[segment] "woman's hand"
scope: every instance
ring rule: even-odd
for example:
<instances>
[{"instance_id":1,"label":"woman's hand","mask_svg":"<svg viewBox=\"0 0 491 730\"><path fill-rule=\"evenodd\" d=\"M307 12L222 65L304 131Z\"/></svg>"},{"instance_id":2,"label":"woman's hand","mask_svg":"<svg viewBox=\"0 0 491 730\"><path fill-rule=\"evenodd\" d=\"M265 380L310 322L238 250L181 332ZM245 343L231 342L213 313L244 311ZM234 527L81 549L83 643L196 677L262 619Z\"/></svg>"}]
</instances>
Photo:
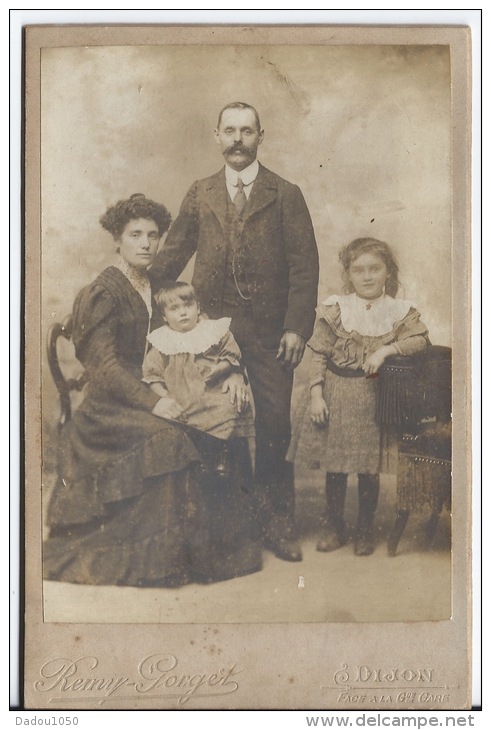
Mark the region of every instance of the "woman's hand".
<instances>
[{"instance_id":1,"label":"woman's hand","mask_svg":"<svg viewBox=\"0 0 491 730\"><path fill-rule=\"evenodd\" d=\"M327 405L324 399L321 395L311 394L311 404L310 409L311 419L313 423L319 426L323 426L327 424L328 420L329 413Z\"/></svg>"},{"instance_id":2,"label":"woman's hand","mask_svg":"<svg viewBox=\"0 0 491 730\"><path fill-rule=\"evenodd\" d=\"M222 393L229 393L229 399L231 403L236 405L238 413L245 411L249 405L249 395L242 375L238 373L233 373L227 377L222 386Z\"/></svg>"},{"instance_id":3,"label":"woman's hand","mask_svg":"<svg viewBox=\"0 0 491 730\"><path fill-rule=\"evenodd\" d=\"M183 409L178 402L167 396L160 398L152 410L152 414L164 419L184 421L186 420L183 414Z\"/></svg>"},{"instance_id":4,"label":"woman's hand","mask_svg":"<svg viewBox=\"0 0 491 730\"><path fill-rule=\"evenodd\" d=\"M396 348L392 345L387 345L380 348L368 356L362 367L363 371L368 375L377 373L387 357L397 354Z\"/></svg>"}]
</instances>

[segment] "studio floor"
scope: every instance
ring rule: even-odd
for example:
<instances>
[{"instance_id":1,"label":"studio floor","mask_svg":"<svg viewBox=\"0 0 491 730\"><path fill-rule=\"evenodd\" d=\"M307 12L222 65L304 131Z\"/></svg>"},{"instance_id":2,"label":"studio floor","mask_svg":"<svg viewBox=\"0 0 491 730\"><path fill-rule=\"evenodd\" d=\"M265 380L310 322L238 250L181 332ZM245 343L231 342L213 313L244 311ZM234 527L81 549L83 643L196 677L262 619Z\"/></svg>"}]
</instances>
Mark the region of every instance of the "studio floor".
<instances>
[{"instance_id":1,"label":"studio floor","mask_svg":"<svg viewBox=\"0 0 491 730\"><path fill-rule=\"evenodd\" d=\"M433 621L447 619L451 614L451 517L446 511L441 516L433 546L428 551L423 548L427 513L411 515L395 557L387 556L387 539L395 517L395 485L393 477L383 476L376 520L377 545L373 556L355 557L352 542L332 553L320 553L315 550L321 515L324 508L322 475L297 474L297 524L303 550L303 561L296 563L283 562L265 550L263 570L251 575L211 585L188 585L177 589L86 586L49 582L44 583L44 609L46 622L107 623L189 623L376 622ZM355 483L350 481L346 504L346 519L351 530L356 520L357 494Z\"/></svg>"}]
</instances>

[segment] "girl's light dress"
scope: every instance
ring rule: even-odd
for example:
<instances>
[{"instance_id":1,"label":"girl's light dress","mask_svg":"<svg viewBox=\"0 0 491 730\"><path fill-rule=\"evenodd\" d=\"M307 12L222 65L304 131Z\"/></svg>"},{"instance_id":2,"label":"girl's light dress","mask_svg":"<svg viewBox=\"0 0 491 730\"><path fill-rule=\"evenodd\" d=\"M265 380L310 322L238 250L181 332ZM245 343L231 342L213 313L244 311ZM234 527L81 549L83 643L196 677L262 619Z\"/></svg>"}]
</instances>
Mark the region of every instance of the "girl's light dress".
<instances>
[{"instance_id":1,"label":"girl's light dress","mask_svg":"<svg viewBox=\"0 0 491 730\"><path fill-rule=\"evenodd\" d=\"M253 417L250 408L239 415L234 404L230 403L229 394L221 391L225 375L210 385L206 381L206 377L217 364L224 360L228 361L238 373L240 368L241 352L230 330L231 319L226 317L216 320L200 318L194 330L182 333L173 330L166 325L151 332L147 338L151 346L145 357L143 365L143 381L149 383L161 383L172 397L183 407L186 425L221 439L254 437Z\"/></svg>"},{"instance_id":2,"label":"girl's light dress","mask_svg":"<svg viewBox=\"0 0 491 730\"><path fill-rule=\"evenodd\" d=\"M341 473L375 473L392 470L387 460L388 433L382 433L375 419L378 378L366 377L362 367L368 356L384 345L395 344L399 355L409 355L418 352L429 344L427 328L421 320L419 313L409 301L396 299L384 294L376 300L368 302L353 295L334 295L325 300L317 309L318 315L313 335L308 345L312 352L310 381L300 399L294 418L292 437L287 459L302 467ZM312 424L310 412L310 389L317 384L323 384L323 393L329 412L327 426Z\"/></svg>"}]
</instances>

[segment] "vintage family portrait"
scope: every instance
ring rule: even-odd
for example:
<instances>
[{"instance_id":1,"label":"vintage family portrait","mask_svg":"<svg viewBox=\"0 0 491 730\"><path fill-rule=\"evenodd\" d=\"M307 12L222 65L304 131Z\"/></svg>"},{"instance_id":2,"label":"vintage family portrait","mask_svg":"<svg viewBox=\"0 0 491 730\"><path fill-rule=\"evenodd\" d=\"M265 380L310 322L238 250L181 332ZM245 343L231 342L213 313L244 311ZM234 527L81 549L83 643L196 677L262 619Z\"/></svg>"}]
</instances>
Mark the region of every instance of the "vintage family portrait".
<instances>
[{"instance_id":1,"label":"vintage family portrait","mask_svg":"<svg viewBox=\"0 0 491 730\"><path fill-rule=\"evenodd\" d=\"M470 234L469 229L469 35L465 28L226 28L54 26L26 29L26 701L34 707L131 708L349 708L353 689L370 686L371 707L402 708L412 695L412 709L455 709L469 705L470 518L469 399Z\"/></svg>"}]
</instances>

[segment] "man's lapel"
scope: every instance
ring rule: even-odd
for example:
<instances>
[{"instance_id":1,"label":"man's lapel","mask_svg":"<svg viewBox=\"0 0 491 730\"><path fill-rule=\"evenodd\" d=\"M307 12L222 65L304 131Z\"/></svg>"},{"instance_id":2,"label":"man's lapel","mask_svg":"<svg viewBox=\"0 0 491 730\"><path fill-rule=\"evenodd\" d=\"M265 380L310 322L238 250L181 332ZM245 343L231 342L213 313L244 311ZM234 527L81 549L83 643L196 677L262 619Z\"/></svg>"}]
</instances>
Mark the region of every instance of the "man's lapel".
<instances>
[{"instance_id":1,"label":"man's lapel","mask_svg":"<svg viewBox=\"0 0 491 730\"><path fill-rule=\"evenodd\" d=\"M252 216L271 204L276 201L277 193L277 184L274 174L259 164L259 171L256 179L252 187L251 193L242 215L244 223ZM228 201L228 193L226 185L224 167L220 172L210 178L206 190L206 202L218 219L223 230L226 230L227 211Z\"/></svg>"},{"instance_id":2,"label":"man's lapel","mask_svg":"<svg viewBox=\"0 0 491 730\"><path fill-rule=\"evenodd\" d=\"M242 216L245 221L275 201L277 196L277 183L274 175L268 170L259 164L259 171L256 179L252 187L252 190L247 204L244 209Z\"/></svg>"},{"instance_id":3,"label":"man's lapel","mask_svg":"<svg viewBox=\"0 0 491 730\"><path fill-rule=\"evenodd\" d=\"M206 202L218 219L224 231L226 227L227 198L228 194L226 186L224 167L222 170L211 178L206 188Z\"/></svg>"}]
</instances>

